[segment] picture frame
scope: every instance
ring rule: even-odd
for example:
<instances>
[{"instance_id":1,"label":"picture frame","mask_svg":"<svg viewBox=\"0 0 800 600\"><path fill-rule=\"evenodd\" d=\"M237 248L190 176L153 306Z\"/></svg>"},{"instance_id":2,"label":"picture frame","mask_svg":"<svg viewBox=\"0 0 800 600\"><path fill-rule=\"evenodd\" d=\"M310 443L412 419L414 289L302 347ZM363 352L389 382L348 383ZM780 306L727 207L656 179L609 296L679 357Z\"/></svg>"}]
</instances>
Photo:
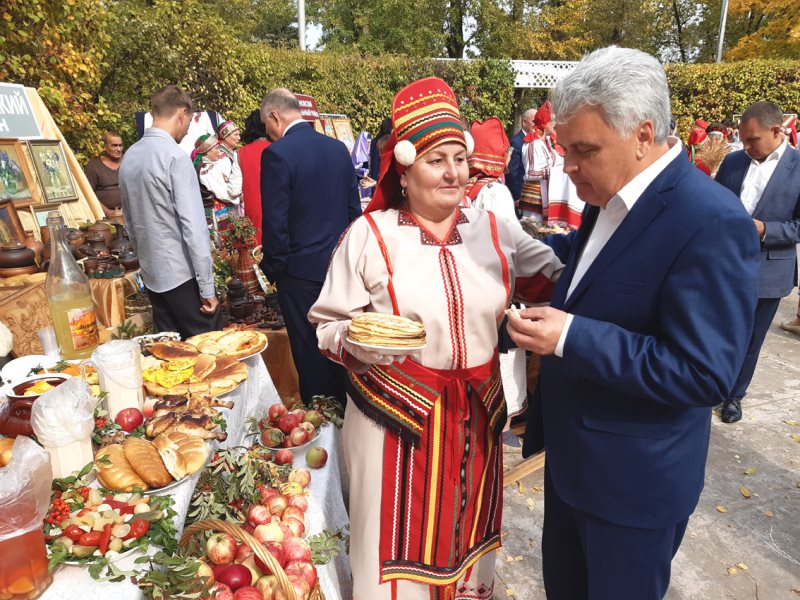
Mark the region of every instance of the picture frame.
<instances>
[{"instance_id":1,"label":"picture frame","mask_svg":"<svg viewBox=\"0 0 800 600\"><path fill-rule=\"evenodd\" d=\"M324 126L323 125L321 119L314 119L313 124L314 128L318 133L325 134Z\"/></svg>"},{"instance_id":2,"label":"picture frame","mask_svg":"<svg viewBox=\"0 0 800 600\"><path fill-rule=\"evenodd\" d=\"M352 152L355 142L349 119L332 119L333 128L337 139L343 142L348 149L348 152Z\"/></svg>"},{"instance_id":3,"label":"picture frame","mask_svg":"<svg viewBox=\"0 0 800 600\"><path fill-rule=\"evenodd\" d=\"M331 119L321 119L324 133L329 137L336 138L336 136L332 121Z\"/></svg>"},{"instance_id":4,"label":"picture frame","mask_svg":"<svg viewBox=\"0 0 800 600\"><path fill-rule=\"evenodd\" d=\"M53 204L44 204L34 205L29 208L36 224L40 231L43 229L47 228L47 217L50 212L57 211L63 215L60 203L55 203Z\"/></svg>"},{"instance_id":5,"label":"picture frame","mask_svg":"<svg viewBox=\"0 0 800 600\"><path fill-rule=\"evenodd\" d=\"M10 199L0 201L0 244L12 243L15 240L21 243L25 240L25 233L14 204L14 201Z\"/></svg>"},{"instance_id":6,"label":"picture frame","mask_svg":"<svg viewBox=\"0 0 800 600\"><path fill-rule=\"evenodd\" d=\"M63 142L59 140L27 140L33 165L41 186L46 204L74 200L78 199L77 187L66 159Z\"/></svg>"},{"instance_id":7,"label":"picture frame","mask_svg":"<svg viewBox=\"0 0 800 600\"><path fill-rule=\"evenodd\" d=\"M36 203L38 199L38 191L35 180L31 172L30 166L21 141L16 138L0 138L0 200L12 199L16 207L24 207Z\"/></svg>"}]
</instances>

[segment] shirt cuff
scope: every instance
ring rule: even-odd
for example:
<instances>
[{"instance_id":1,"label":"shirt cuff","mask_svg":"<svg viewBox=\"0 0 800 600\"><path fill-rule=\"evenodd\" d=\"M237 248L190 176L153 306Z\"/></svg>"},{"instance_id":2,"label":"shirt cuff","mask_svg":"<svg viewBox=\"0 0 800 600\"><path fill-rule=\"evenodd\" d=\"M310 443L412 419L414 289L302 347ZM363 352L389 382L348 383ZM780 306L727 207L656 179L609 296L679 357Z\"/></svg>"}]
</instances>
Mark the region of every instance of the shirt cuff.
<instances>
[{"instance_id":1,"label":"shirt cuff","mask_svg":"<svg viewBox=\"0 0 800 600\"><path fill-rule=\"evenodd\" d=\"M560 358L563 358L564 348L568 332L573 319L573 315L568 313L559 339L556 347L554 353L554 355Z\"/></svg>"}]
</instances>

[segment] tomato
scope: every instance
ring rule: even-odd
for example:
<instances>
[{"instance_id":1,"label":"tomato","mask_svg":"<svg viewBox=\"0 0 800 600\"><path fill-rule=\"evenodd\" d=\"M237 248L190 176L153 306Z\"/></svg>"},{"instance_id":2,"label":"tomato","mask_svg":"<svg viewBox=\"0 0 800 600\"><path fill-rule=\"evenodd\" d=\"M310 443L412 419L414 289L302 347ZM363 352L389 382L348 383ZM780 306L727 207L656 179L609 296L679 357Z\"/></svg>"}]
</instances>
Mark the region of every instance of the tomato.
<instances>
[{"instance_id":1,"label":"tomato","mask_svg":"<svg viewBox=\"0 0 800 600\"><path fill-rule=\"evenodd\" d=\"M136 519L130 522L130 528L131 526L130 532L126 535L124 539L139 539L145 535L149 530L150 525L148 521L141 519Z\"/></svg>"},{"instance_id":2,"label":"tomato","mask_svg":"<svg viewBox=\"0 0 800 600\"><path fill-rule=\"evenodd\" d=\"M114 500L110 498L104 501L113 509L117 509L120 515L130 514L134 514L134 505L129 504L126 502Z\"/></svg>"},{"instance_id":3,"label":"tomato","mask_svg":"<svg viewBox=\"0 0 800 600\"><path fill-rule=\"evenodd\" d=\"M135 408L126 408L117 413L114 422L120 426L122 430L129 433L131 432L143 423L144 419L142 412Z\"/></svg>"},{"instance_id":4,"label":"tomato","mask_svg":"<svg viewBox=\"0 0 800 600\"><path fill-rule=\"evenodd\" d=\"M63 535L77 543L85 532L76 525L70 525L63 531Z\"/></svg>"},{"instance_id":5,"label":"tomato","mask_svg":"<svg viewBox=\"0 0 800 600\"><path fill-rule=\"evenodd\" d=\"M78 540L78 544L84 546L98 546L101 537L103 532L101 531L90 531L90 532L82 534Z\"/></svg>"}]
</instances>

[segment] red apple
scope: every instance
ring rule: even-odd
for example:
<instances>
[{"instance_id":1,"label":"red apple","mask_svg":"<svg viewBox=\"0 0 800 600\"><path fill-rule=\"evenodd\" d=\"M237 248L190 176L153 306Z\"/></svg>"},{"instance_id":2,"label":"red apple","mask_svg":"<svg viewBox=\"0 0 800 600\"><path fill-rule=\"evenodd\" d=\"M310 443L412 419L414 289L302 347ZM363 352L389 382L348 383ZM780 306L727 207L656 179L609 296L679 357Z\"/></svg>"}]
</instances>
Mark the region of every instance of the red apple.
<instances>
[{"instance_id":1,"label":"red apple","mask_svg":"<svg viewBox=\"0 0 800 600\"><path fill-rule=\"evenodd\" d=\"M252 524L248 523L244 523L241 527L242 529L246 531L252 535L253 532L255 527Z\"/></svg>"},{"instance_id":2,"label":"red apple","mask_svg":"<svg viewBox=\"0 0 800 600\"><path fill-rule=\"evenodd\" d=\"M237 544L234 538L230 535L226 533L218 533L211 536L206 543L206 553L211 562L217 565L226 565L232 562L236 554L237 548Z\"/></svg>"},{"instance_id":3,"label":"red apple","mask_svg":"<svg viewBox=\"0 0 800 600\"><path fill-rule=\"evenodd\" d=\"M280 429L274 428L270 428L262 431L261 436L262 444L267 447L274 448L280 447L286 437Z\"/></svg>"},{"instance_id":4,"label":"red apple","mask_svg":"<svg viewBox=\"0 0 800 600\"><path fill-rule=\"evenodd\" d=\"M310 440L314 438L316 431L314 425L306 421L303 421L297 426L302 429L308 433L308 439Z\"/></svg>"},{"instance_id":5,"label":"red apple","mask_svg":"<svg viewBox=\"0 0 800 600\"><path fill-rule=\"evenodd\" d=\"M296 468L291 471L288 477L288 482L295 482L300 484L303 488L307 488L310 484L311 480L311 474L309 470L305 468Z\"/></svg>"},{"instance_id":6,"label":"red apple","mask_svg":"<svg viewBox=\"0 0 800 600\"><path fill-rule=\"evenodd\" d=\"M310 560L311 556L311 548L307 541L301 538L294 537L284 541L283 548L287 561L300 560Z\"/></svg>"},{"instance_id":7,"label":"red apple","mask_svg":"<svg viewBox=\"0 0 800 600\"><path fill-rule=\"evenodd\" d=\"M294 415L290 413L283 416L278 420L278 427L283 433L288 435L301 421Z\"/></svg>"},{"instance_id":8,"label":"red apple","mask_svg":"<svg viewBox=\"0 0 800 600\"><path fill-rule=\"evenodd\" d=\"M220 583L215 583L210 589L211 595L208 597L214 600L234 600L234 595L231 589L227 585Z\"/></svg>"},{"instance_id":9,"label":"red apple","mask_svg":"<svg viewBox=\"0 0 800 600\"><path fill-rule=\"evenodd\" d=\"M304 416L303 421L312 424L316 430L321 426L324 420L324 415L320 412L313 409L306 412Z\"/></svg>"},{"instance_id":10,"label":"red apple","mask_svg":"<svg viewBox=\"0 0 800 600\"><path fill-rule=\"evenodd\" d=\"M301 408L303 407L300 407L290 410L289 414L293 415L294 417L298 419L298 424L303 420L306 413L305 409Z\"/></svg>"},{"instance_id":11,"label":"red apple","mask_svg":"<svg viewBox=\"0 0 800 600\"><path fill-rule=\"evenodd\" d=\"M286 564L285 554L282 547L282 544L275 542L268 542L265 547L279 565L282 567ZM272 570L257 556L254 556L256 566L263 572L268 574L272 574Z\"/></svg>"},{"instance_id":12,"label":"red apple","mask_svg":"<svg viewBox=\"0 0 800 600\"><path fill-rule=\"evenodd\" d=\"M275 488L263 486L259 488L260 498L261 504L266 507L266 501L273 496L279 494L279 491Z\"/></svg>"},{"instance_id":13,"label":"red apple","mask_svg":"<svg viewBox=\"0 0 800 600\"><path fill-rule=\"evenodd\" d=\"M283 542L285 536L279 524L273 523L267 523L269 524L260 525L256 527L253 533L253 537L263 545L269 542Z\"/></svg>"},{"instance_id":14,"label":"red apple","mask_svg":"<svg viewBox=\"0 0 800 600\"><path fill-rule=\"evenodd\" d=\"M285 570L287 576L292 575L302 576L308 583L310 588L313 588L317 581L317 574L316 569L310 561L292 561L286 565Z\"/></svg>"},{"instance_id":15,"label":"red apple","mask_svg":"<svg viewBox=\"0 0 800 600\"><path fill-rule=\"evenodd\" d=\"M203 561L198 561L199 565L198 569L196 573L196 577L206 578L208 584L214 583L215 579L214 573L212 567Z\"/></svg>"},{"instance_id":16,"label":"red apple","mask_svg":"<svg viewBox=\"0 0 800 600\"><path fill-rule=\"evenodd\" d=\"M322 467L326 464L328 457L328 453L324 448L315 446L307 450L306 457L306 462L309 467L317 469Z\"/></svg>"},{"instance_id":17,"label":"red apple","mask_svg":"<svg viewBox=\"0 0 800 600\"><path fill-rule=\"evenodd\" d=\"M244 566L250 571L251 575L251 579L248 585L255 585L255 583L263 574L258 568L255 562L255 556L251 554L246 560L241 563L243 567Z\"/></svg>"},{"instance_id":18,"label":"red apple","mask_svg":"<svg viewBox=\"0 0 800 600\"><path fill-rule=\"evenodd\" d=\"M245 586L236 590L234 594L234 600L263 600L262 592L258 588L251 586Z\"/></svg>"},{"instance_id":19,"label":"red apple","mask_svg":"<svg viewBox=\"0 0 800 600\"><path fill-rule=\"evenodd\" d=\"M120 426L122 430L128 433L131 432L143 423L144 419L143 413L136 408L125 408L117 413L115 417L114 422Z\"/></svg>"},{"instance_id":20,"label":"red apple","mask_svg":"<svg viewBox=\"0 0 800 600\"><path fill-rule=\"evenodd\" d=\"M146 420L152 417L154 412L154 404L160 399L156 397L148 398L144 401L142 410L143 416Z\"/></svg>"},{"instance_id":21,"label":"red apple","mask_svg":"<svg viewBox=\"0 0 800 600\"><path fill-rule=\"evenodd\" d=\"M286 449L282 449L277 451L275 455L275 463L278 465L292 464L294 456L292 452Z\"/></svg>"},{"instance_id":22,"label":"red apple","mask_svg":"<svg viewBox=\"0 0 800 600\"><path fill-rule=\"evenodd\" d=\"M252 549L246 544L240 544L238 548L234 559L234 563L242 563L248 558L254 554Z\"/></svg>"},{"instance_id":23,"label":"red apple","mask_svg":"<svg viewBox=\"0 0 800 600\"><path fill-rule=\"evenodd\" d=\"M293 517L288 517L290 518L285 518L282 522L290 531L292 537L301 537L305 531L305 527L303 522Z\"/></svg>"},{"instance_id":24,"label":"red apple","mask_svg":"<svg viewBox=\"0 0 800 600\"><path fill-rule=\"evenodd\" d=\"M269 510L265 506L259 505L252 505L248 510L247 517L247 521L255 526L267 523L269 522L271 515Z\"/></svg>"},{"instance_id":25,"label":"red apple","mask_svg":"<svg viewBox=\"0 0 800 600\"><path fill-rule=\"evenodd\" d=\"M309 437L308 433L303 429L298 426L292 429L289 435L291 442L296 446L300 446L304 444L308 441Z\"/></svg>"},{"instance_id":26,"label":"red apple","mask_svg":"<svg viewBox=\"0 0 800 600\"><path fill-rule=\"evenodd\" d=\"M279 525L284 535L284 541L294 536L293 530L284 522L280 522Z\"/></svg>"},{"instance_id":27,"label":"red apple","mask_svg":"<svg viewBox=\"0 0 800 600\"><path fill-rule=\"evenodd\" d=\"M288 413L287 407L282 403L277 403L271 405L268 410L268 417L271 422L276 423L280 418Z\"/></svg>"},{"instance_id":28,"label":"red apple","mask_svg":"<svg viewBox=\"0 0 800 600\"><path fill-rule=\"evenodd\" d=\"M262 600L276 600L275 592L279 589L280 585L278 579L273 575L264 575L256 582L255 587L261 591L262 596Z\"/></svg>"},{"instance_id":29,"label":"red apple","mask_svg":"<svg viewBox=\"0 0 800 600\"><path fill-rule=\"evenodd\" d=\"M289 575L288 578L294 589L296 598L299 600L302 599L306 599L310 593L311 589L307 581L304 577L295 575Z\"/></svg>"},{"instance_id":30,"label":"red apple","mask_svg":"<svg viewBox=\"0 0 800 600\"><path fill-rule=\"evenodd\" d=\"M304 514L308 509L308 502L307 498L303 495L293 495L289 497L289 506L299 508Z\"/></svg>"},{"instance_id":31,"label":"red apple","mask_svg":"<svg viewBox=\"0 0 800 600\"><path fill-rule=\"evenodd\" d=\"M282 520L285 520L289 518L294 518L305 524L305 513L301 509L290 504L284 511L282 515Z\"/></svg>"},{"instance_id":32,"label":"red apple","mask_svg":"<svg viewBox=\"0 0 800 600\"><path fill-rule=\"evenodd\" d=\"M238 564L232 564L217 573L217 581L224 584L234 591L241 587L248 585L252 582L252 575L250 571L246 566Z\"/></svg>"},{"instance_id":33,"label":"red apple","mask_svg":"<svg viewBox=\"0 0 800 600\"><path fill-rule=\"evenodd\" d=\"M285 510L288 506L288 498L282 494L280 495L274 496L268 500L267 508L272 515L281 516Z\"/></svg>"}]
</instances>

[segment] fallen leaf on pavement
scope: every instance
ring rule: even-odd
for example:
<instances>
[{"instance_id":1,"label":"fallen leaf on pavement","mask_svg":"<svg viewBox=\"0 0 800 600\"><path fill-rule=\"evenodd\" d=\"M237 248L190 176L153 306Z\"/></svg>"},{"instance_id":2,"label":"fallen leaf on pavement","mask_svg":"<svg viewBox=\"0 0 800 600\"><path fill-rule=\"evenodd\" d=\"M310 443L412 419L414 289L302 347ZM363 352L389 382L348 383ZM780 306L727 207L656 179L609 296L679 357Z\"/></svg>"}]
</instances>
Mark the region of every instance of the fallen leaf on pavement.
<instances>
[{"instance_id":1,"label":"fallen leaf on pavement","mask_svg":"<svg viewBox=\"0 0 800 600\"><path fill-rule=\"evenodd\" d=\"M534 498L528 498L527 501L527 505L529 510L532 511L534 510L535 502L533 499Z\"/></svg>"},{"instance_id":2,"label":"fallen leaf on pavement","mask_svg":"<svg viewBox=\"0 0 800 600\"><path fill-rule=\"evenodd\" d=\"M734 567L728 567L727 570L727 574L730 575L736 575L737 573L737 569Z\"/></svg>"},{"instance_id":3,"label":"fallen leaf on pavement","mask_svg":"<svg viewBox=\"0 0 800 600\"><path fill-rule=\"evenodd\" d=\"M769 517L767 518L772 518L774 517L774 513L771 511L767 511L766 513L765 511L765 516Z\"/></svg>"},{"instance_id":4,"label":"fallen leaf on pavement","mask_svg":"<svg viewBox=\"0 0 800 600\"><path fill-rule=\"evenodd\" d=\"M518 493L519 495L523 495L525 491L525 487L523 482L522 481L518 481L517 483L518 489Z\"/></svg>"},{"instance_id":5,"label":"fallen leaf on pavement","mask_svg":"<svg viewBox=\"0 0 800 600\"><path fill-rule=\"evenodd\" d=\"M506 596L513 596L514 594L513 590L510 588L506 588Z\"/></svg>"},{"instance_id":6,"label":"fallen leaf on pavement","mask_svg":"<svg viewBox=\"0 0 800 600\"><path fill-rule=\"evenodd\" d=\"M515 561L520 561L524 560L524 556L523 555L519 555L514 558Z\"/></svg>"},{"instance_id":7,"label":"fallen leaf on pavement","mask_svg":"<svg viewBox=\"0 0 800 600\"><path fill-rule=\"evenodd\" d=\"M728 510L725 506L721 505L717 505L719 506L716 506L716 510L721 513L727 513L728 511Z\"/></svg>"},{"instance_id":8,"label":"fallen leaf on pavement","mask_svg":"<svg viewBox=\"0 0 800 600\"><path fill-rule=\"evenodd\" d=\"M506 557L506 562L513 562L514 560L514 558L512 556L508 555Z\"/></svg>"},{"instance_id":9,"label":"fallen leaf on pavement","mask_svg":"<svg viewBox=\"0 0 800 600\"><path fill-rule=\"evenodd\" d=\"M756 467L749 467L744 470L744 474L749 476L755 474L756 472Z\"/></svg>"},{"instance_id":10,"label":"fallen leaf on pavement","mask_svg":"<svg viewBox=\"0 0 800 600\"><path fill-rule=\"evenodd\" d=\"M791 436L790 437L795 441L799 443L800 443L800 435L796 434L791 434Z\"/></svg>"},{"instance_id":11,"label":"fallen leaf on pavement","mask_svg":"<svg viewBox=\"0 0 800 600\"><path fill-rule=\"evenodd\" d=\"M783 422L788 425L792 426L796 426L800 425L797 421L789 419L790 420L784 420Z\"/></svg>"},{"instance_id":12,"label":"fallen leaf on pavement","mask_svg":"<svg viewBox=\"0 0 800 600\"><path fill-rule=\"evenodd\" d=\"M736 563L736 567L742 570L748 570L748 566L744 563L742 562Z\"/></svg>"},{"instance_id":13,"label":"fallen leaf on pavement","mask_svg":"<svg viewBox=\"0 0 800 600\"><path fill-rule=\"evenodd\" d=\"M746 498L750 498L751 496L751 494L747 487L741 487L740 490L741 495Z\"/></svg>"}]
</instances>

